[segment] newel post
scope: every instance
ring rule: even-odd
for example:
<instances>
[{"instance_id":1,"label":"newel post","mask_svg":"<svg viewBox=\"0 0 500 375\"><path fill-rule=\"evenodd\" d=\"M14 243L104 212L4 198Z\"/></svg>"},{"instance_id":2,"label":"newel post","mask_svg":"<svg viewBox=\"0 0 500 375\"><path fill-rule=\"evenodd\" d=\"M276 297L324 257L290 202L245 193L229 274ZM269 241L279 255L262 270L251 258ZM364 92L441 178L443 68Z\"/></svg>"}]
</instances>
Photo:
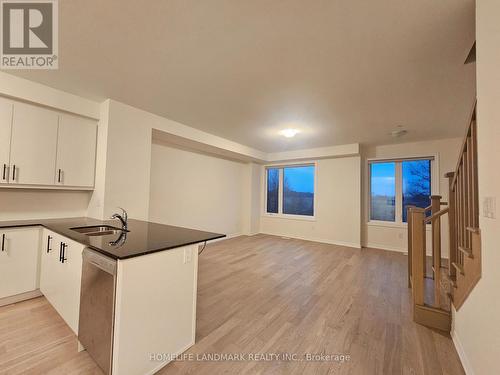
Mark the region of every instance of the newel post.
<instances>
[{"instance_id":1,"label":"newel post","mask_svg":"<svg viewBox=\"0 0 500 375\"><path fill-rule=\"evenodd\" d=\"M441 274L441 229L440 216L431 219L432 233L432 253L434 273L434 303L436 307L440 305L440 296ZM441 207L441 195L431 195L431 214L434 215L440 211Z\"/></svg>"},{"instance_id":2,"label":"newel post","mask_svg":"<svg viewBox=\"0 0 500 375\"><path fill-rule=\"evenodd\" d=\"M407 233L408 247L407 245L408 251L408 288L411 288L412 274L412 240L413 242L412 235L412 217L411 210L414 206L407 206Z\"/></svg>"},{"instance_id":3,"label":"newel post","mask_svg":"<svg viewBox=\"0 0 500 375\"><path fill-rule=\"evenodd\" d=\"M412 242L411 246L412 252L412 281L413 299L414 305L424 305L424 260L423 253L425 256L425 225L424 221L425 217L425 210L417 207L412 207L410 210L411 220L411 229L409 229L411 232Z\"/></svg>"}]
</instances>

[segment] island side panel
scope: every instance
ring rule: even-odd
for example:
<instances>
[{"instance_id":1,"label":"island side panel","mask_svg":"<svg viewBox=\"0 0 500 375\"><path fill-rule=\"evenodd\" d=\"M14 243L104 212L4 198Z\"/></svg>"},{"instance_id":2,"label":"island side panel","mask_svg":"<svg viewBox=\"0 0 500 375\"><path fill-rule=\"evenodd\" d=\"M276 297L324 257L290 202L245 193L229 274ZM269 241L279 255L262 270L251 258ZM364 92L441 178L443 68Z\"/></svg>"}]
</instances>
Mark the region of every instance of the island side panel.
<instances>
[{"instance_id":1,"label":"island side panel","mask_svg":"<svg viewBox=\"0 0 500 375\"><path fill-rule=\"evenodd\" d=\"M118 261L117 275L113 361L113 375L153 374L169 362L167 356L163 356L164 360L158 361L158 354L174 355L182 353L195 343L198 254L198 245L191 245L175 249ZM151 355L156 355L152 361Z\"/></svg>"}]
</instances>

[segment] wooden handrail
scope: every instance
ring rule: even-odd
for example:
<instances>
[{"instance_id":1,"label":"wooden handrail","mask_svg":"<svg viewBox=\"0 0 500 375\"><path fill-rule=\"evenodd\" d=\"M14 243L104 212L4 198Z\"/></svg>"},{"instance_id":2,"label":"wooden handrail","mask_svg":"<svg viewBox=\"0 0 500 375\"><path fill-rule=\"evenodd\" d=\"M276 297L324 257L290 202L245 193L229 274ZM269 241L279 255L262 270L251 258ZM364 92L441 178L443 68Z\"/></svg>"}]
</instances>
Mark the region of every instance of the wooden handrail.
<instances>
[{"instance_id":1,"label":"wooden handrail","mask_svg":"<svg viewBox=\"0 0 500 375\"><path fill-rule=\"evenodd\" d=\"M449 207L447 207L433 214L425 219L425 222L428 223L433 221L439 218L443 215L449 212Z\"/></svg>"},{"instance_id":2,"label":"wooden handrail","mask_svg":"<svg viewBox=\"0 0 500 375\"><path fill-rule=\"evenodd\" d=\"M476 111L477 99L476 99L473 104L469 117L469 124L473 124L471 123L476 121ZM467 138L469 137L471 128L472 127L468 126L465 135L460 151L460 155L462 155L467 146ZM452 182L452 186L454 187L456 185L458 173L461 163L461 158L459 157Z\"/></svg>"}]
</instances>

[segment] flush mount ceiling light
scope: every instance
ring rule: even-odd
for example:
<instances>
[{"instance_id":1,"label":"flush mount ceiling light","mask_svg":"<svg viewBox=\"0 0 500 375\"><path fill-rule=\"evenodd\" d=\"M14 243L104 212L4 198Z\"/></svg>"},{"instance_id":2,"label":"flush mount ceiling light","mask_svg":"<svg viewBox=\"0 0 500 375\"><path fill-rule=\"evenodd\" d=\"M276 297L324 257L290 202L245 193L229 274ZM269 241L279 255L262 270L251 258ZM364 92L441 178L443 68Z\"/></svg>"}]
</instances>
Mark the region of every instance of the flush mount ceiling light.
<instances>
[{"instance_id":1,"label":"flush mount ceiling light","mask_svg":"<svg viewBox=\"0 0 500 375\"><path fill-rule=\"evenodd\" d=\"M398 138L407 134L408 132L402 126L398 126L397 128L392 131L390 133L392 137L397 138Z\"/></svg>"},{"instance_id":2,"label":"flush mount ceiling light","mask_svg":"<svg viewBox=\"0 0 500 375\"><path fill-rule=\"evenodd\" d=\"M297 129L288 128L280 131L279 134L282 135L287 138L291 138L301 132Z\"/></svg>"}]
</instances>

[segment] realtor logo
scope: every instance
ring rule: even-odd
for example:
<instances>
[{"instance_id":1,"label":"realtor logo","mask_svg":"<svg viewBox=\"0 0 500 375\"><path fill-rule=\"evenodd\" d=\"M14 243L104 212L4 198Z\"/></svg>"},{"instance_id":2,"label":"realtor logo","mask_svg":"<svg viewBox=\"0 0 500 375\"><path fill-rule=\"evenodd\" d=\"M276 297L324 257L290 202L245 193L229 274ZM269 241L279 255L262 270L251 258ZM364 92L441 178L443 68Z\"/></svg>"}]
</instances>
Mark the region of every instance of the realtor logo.
<instances>
[{"instance_id":1,"label":"realtor logo","mask_svg":"<svg viewBox=\"0 0 500 375\"><path fill-rule=\"evenodd\" d=\"M57 0L33 0L29 1L11 0L0 0L2 26L1 27L1 45L0 68L5 69L58 69L58 33Z\"/></svg>"}]
</instances>

